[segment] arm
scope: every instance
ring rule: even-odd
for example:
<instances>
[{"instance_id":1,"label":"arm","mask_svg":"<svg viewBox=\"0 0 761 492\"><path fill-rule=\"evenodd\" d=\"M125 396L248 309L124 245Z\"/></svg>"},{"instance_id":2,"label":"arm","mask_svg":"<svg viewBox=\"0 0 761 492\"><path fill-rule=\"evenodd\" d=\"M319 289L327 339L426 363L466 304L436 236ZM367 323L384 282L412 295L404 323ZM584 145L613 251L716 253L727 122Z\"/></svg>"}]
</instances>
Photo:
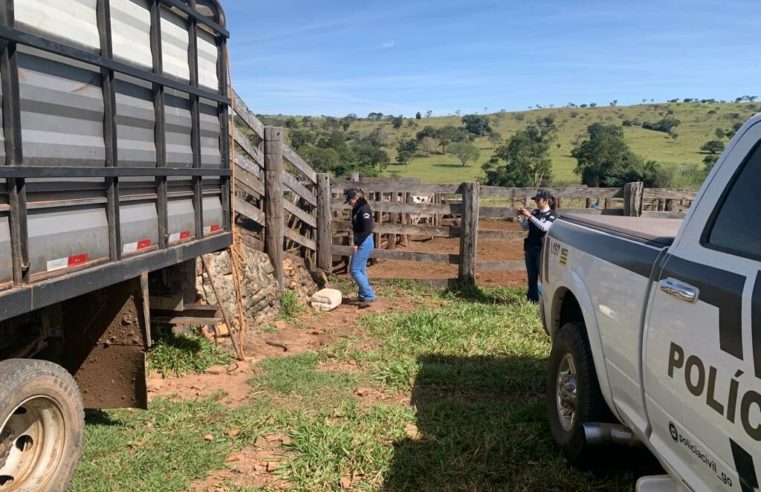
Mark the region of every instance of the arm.
<instances>
[{"instance_id":1,"label":"arm","mask_svg":"<svg viewBox=\"0 0 761 492\"><path fill-rule=\"evenodd\" d=\"M555 220L555 215L549 215L545 220L545 222L542 222L534 216L531 216L529 220L538 228L544 232L548 232Z\"/></svg>"},{"instance_id":2,"label":"arm","mask_svg":"<svg viewBox=\"0 0 761 492\"><path fill-rule=\"evenodd\" d=\"M364 207L359 213L358 222L359 220L359 225L358 229L354 234L354 245L357 246L361 245L370 234L372 234L373 228L373 220L372 213L369 207Z\"/></svg>"}]
</instances>

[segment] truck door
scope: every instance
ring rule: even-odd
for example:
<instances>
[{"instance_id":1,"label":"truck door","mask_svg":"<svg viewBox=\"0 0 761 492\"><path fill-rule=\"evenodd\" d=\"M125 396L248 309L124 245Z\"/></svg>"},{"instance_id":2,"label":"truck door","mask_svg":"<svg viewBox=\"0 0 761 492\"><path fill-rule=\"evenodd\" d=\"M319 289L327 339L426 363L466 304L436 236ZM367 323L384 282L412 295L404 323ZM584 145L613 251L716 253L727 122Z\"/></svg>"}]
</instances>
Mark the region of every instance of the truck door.
<instances>
[{"instance_id":1,"label":"truck door","mask_svg":"<svg viewBox=\"0 0 761 492\"><path fill-rule=\"evenodd\" d=\"M653 289L645 335L644 371L646 407L651 426L650 442L692 490L758 490L761 477L761 210L761 122L748 126L719 162L698 202L693 207L676 242L669 251Z\"/></svg>"}]
</instances>

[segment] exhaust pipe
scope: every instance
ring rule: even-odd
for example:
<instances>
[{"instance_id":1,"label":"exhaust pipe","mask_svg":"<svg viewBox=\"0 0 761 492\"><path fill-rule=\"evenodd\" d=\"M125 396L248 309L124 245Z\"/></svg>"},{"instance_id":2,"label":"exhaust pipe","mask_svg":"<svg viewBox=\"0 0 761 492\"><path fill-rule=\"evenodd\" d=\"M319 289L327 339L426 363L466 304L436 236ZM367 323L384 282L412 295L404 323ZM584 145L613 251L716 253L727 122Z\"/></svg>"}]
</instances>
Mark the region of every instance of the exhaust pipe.
<instances>
[{"instance_id":1,"label":"exhaust pipe","mask_svg":"<svg viewBox=\"0 0 761 492\"><path fill-rule=\"evenodd\" d=\"M583 428L585 439L588 444L595 445L613 444L631 447L636 447L642 444L630 429L625 426L620 424L602 423L584 423Z\"/></svg>"}]
</instances>

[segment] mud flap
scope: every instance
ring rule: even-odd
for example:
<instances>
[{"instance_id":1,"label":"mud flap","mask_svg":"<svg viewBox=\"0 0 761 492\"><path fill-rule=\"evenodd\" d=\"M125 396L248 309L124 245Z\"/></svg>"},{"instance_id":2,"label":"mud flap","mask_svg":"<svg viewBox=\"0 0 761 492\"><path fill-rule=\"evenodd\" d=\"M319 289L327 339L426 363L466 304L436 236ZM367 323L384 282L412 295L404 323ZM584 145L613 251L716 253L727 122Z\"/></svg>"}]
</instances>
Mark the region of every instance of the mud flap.
<instances>
[{"instance_id":1,"label":"mud flap","mask_svg":"<svg viewBox=\"0 0 761 492\"><path fill-rule=\"evenodd\" d=\"M65 302L63 309L64 347L62 354L62 365L73 374L81 392L86 408L147 408L147 391L145 375L145 349L147 345L141 285L139 277L73 299Z\"/></svg>"}]
</instances>

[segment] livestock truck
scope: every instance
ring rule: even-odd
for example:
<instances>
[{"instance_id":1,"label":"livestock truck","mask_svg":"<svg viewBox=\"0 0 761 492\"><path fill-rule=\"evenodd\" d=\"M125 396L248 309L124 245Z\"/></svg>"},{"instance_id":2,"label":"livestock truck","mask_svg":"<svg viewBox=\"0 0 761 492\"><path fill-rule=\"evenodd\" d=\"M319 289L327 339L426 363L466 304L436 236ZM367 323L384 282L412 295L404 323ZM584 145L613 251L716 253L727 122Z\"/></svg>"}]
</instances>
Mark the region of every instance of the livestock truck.
<instances>
[{"instance_id":1,"label":"livestock truck","mask_svg":"<svg viewBox=\"0 0 761 492\"><path fill-rule=\"evenodd\" d=\"M228 37L222 9L216 0L1 0L0 5L0 117L0 305L0 491L65 490L82 451L83 408L145 407L146 399L144 348L150 343L150 306L181 310L192 302L196 257L226 248L231 243L230 180L226 43Z\"/></svg>"}]
</instances>

